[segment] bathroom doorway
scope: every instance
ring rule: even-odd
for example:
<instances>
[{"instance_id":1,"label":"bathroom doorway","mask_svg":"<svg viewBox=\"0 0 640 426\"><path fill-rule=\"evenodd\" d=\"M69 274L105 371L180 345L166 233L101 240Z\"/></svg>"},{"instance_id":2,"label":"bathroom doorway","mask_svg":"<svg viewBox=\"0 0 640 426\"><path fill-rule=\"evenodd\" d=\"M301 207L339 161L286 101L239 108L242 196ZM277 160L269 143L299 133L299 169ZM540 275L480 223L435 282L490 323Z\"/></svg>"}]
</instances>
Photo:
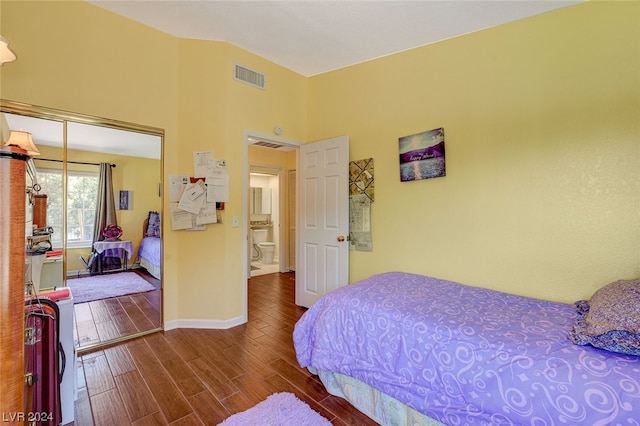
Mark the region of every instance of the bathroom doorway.
<instances>
[{"instance_id":1,"label":"bathroom doorway","mask_svg":"<svg viewBox=\"0 0 640 426\"><path fill-rule=\"evenodd\" d=\"M278 174L278 202L274 204L272 199L272 206L277 204L278 208L277 220L278 228L271 227L278 237L274 253L274 261L277 261L277 269L272 272L288 273L295 270L296 246L295 242L297 237L296 182L295 176L298 168L298 153L301 142L246 129L243 136L244 142L243 187L243 210L241 223L243 228L242 237L244 241L242 253L243 265L243 279L241 283L243 296L243 317L246 321L248 314L248 286L250 277L255 275L257 270L251 271L251 261L253 253L252 231L250 225L251 220L250 205L250 172L264 172L271 175Z\"/></svg>"},{"instance_id":2,"label":"bathroom doorway","mask_svg":"<svg viewBox=\"0 0 640 426\"><path fill-rule=\"evenodd\" d=\"M249 192L249 247L250 277L279 272L281 268L280 246L284 243L280 241L280 228L283 224L283 216L280 211L281 188L280 179L281 169L263 166L250 165Z\"/></svg>"}]
</instances>

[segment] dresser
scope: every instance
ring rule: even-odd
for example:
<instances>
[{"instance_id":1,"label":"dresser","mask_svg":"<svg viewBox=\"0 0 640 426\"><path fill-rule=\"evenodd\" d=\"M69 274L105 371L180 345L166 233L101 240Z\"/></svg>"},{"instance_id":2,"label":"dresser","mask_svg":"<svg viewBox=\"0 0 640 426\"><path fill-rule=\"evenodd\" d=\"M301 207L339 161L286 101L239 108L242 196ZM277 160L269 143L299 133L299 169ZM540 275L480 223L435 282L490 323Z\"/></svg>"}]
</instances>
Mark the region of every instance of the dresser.
<instances>
[{"instance_id":1,"label":"dresser","mask_svg":"<svg viewBox=\"0 0 640 426\"><path fill-rule=\"evenodd\" d=\"M0 323L4 329L0 336L0 405L1 413L24 413L24 296L25 292L24 273L25 266L26 166L27 156L25 150L0 145L0 218L0 266L3 270L0 274L0 297L2 305L0 312Z\"/></svg>"}]
</instances>

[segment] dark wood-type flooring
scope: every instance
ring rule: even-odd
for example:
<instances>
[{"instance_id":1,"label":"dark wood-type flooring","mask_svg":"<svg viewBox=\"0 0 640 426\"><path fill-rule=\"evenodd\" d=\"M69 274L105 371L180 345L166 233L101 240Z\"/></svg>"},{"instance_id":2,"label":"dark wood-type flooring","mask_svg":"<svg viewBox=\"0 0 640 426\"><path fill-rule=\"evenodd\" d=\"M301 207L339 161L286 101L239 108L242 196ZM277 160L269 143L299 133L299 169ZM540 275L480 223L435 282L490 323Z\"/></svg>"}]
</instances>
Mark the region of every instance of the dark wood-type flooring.
<instances>
[{"instance_id":1,"label":"dark wood-type flooring","mask_svg":"<svg viewBox=\"0 0 640 426\"><path fill-rule=\"evenodd\" d=\"M127 272L136 273L147 281L155 286L157 290L78 304L74 305L75 320L74 329L74 339L80 347L102 343L134 334L147 331L161 327L161 296L160 282L143 269L132 269Z\"/></svg>"},{"instance_id":2,"label":"dark wood-type flooring","mask_svg":"<svg viewBox=\"0 0 640 426\"><path fill-rule=\"evenodd\" d=\"M294 304L294 273L275 273L249 279L249 323L226 330L178 329L149 335L81 356L77 370L79 391L76 409L75 425L216 425L232 414L248 409L276 392L291 392L335 425L376 425L373 421L358 411L343 399L329 395L319 380L298 365L293 347L292 334L294 324L305 310Z\"/></svg>"}]
</instances>

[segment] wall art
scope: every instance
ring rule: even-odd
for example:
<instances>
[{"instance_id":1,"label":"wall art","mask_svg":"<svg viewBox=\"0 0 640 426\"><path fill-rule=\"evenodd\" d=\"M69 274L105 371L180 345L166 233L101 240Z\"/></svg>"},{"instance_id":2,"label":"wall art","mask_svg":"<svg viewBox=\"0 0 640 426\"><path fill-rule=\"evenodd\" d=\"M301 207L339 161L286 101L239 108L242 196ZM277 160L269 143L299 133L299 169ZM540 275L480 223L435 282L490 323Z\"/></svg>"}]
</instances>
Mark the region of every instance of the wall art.
<instances>
[{"instance_id":1,"label":"wall art","mask_svg":"<svg viewBox=\"0 0 640 426\"><path fill-rule=\"evenodd\" d=\"M349 164L349 191L350 195L356 195L365 194L372 203L374 200L374 162L373 158L361 159L363 160L351 161Z\"/></svg>"},{"instance_id":2,"label":"wall art","mask_svg":"<svg viewBox=\"0 0 640 426\"><path fill-rule=\"evenodd\" d=\"M125 190L118 190L118 210L133 210L133 191Z\"/></svg>"},{"instance_id":3,"label":"wall art","mask_svg":"<svg viewBox=\"0 0 640 426\"><path fill-rule=\"evenodd\" d=\"M400 177L401 181L412 181L445 176L445 152L444 131L443 127L399 138L399 149Z\"/></svg>"}]
</instances>

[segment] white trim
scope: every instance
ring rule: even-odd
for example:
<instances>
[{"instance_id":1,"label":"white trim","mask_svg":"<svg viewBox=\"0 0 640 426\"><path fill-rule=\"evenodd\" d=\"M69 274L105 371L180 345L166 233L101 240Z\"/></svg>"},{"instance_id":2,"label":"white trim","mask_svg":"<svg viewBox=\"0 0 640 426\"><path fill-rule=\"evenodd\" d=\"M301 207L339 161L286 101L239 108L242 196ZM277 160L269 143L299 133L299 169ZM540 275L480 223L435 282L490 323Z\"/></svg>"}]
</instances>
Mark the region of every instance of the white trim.
<instances>
[{"instance_id":1,"label":"white trim","mask_svg":"<svg viewBox=\"0 0 640 426\"><path fill-rule=\"evenodd\" d=\"M250 136L251 138L263 140L267 142L273 142L284 145L288 145L297 148L304 144L298 141L284 138L276 135L259 132L245 129L243 132L244 140L247 146L251 144L249 140Z\"/></svg>"},{"instance_id":2,"label":"white trim","mask_svg":"<svg viewBox=\"0 0 640 426\"><path fill-rule=\"evenodd\" d=\"M247 322L243 317L238 317L228 320L213 320L191 319L181 319L170 321L164 323L164 330L166 331L183 328L186 329L227 329L232 328Z\"/></svg>"},{"instance_id":3,"label":"white trim","mask_svg":"<svg viewBox=\"0 0 640 426\"><path fill-rule=\"evenodd\" d=\"M67 249L91 249L93 244L92 245L93 241L86 240L80 241L67 242ZM62 247L58 248L62 250Z\"/></svg>"}]
</instances>

